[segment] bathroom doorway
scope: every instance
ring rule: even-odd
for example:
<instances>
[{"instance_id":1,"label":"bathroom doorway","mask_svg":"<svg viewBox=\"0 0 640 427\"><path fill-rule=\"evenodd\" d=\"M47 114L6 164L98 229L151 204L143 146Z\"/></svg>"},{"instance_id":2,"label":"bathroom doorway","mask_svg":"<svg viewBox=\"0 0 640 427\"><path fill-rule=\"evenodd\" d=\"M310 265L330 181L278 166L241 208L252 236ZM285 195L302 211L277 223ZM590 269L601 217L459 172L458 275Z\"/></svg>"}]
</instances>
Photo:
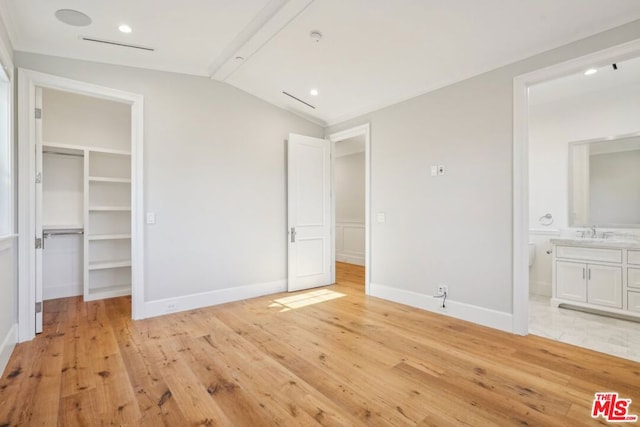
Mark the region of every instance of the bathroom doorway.
<instances>
[{"instance_id":1,"label":"bathroom doorway","mask_svg":"<svg viewBox=\"0 0 640 427\"><path fill-rule=\"evenodd\" d=\"M640 328L624 312L635 315L633 303L634 289L626 277L629 267L626 262L626 252L621 251L620 264L606 260L598 264L591 260L570 259L564 248L579 247L583 242L572 243L571 238L614 237L640 241L639 224L615 223L602 212L613 203L602 197L601 182L614 179L620 167L610 166L614 158L629 161L636 153L630 150L628 141L640 133L640 127L636 118L640 113L640 42L635 42L520 77L515 81L515 182L521 181L520 194L516 194L514 209L516 216L514 271L514 322L517 333L529 333L625 358L640 361ZM594 310L598 290L591 280L592 265L605 267L620 289L619 295L613 295L614 301L605 303L607 310ZM563 279L584 295L564 294L560 285ZM590 159L580 163L585 151L577 149L593 142ZM577 271L575 275L567 279L566 271ZM600 168L601 162L609 162L606 168ZM616 146L614 140L624 141ZM595 179L598 170L601 178ZM640 148L637 152L640 163Z\"/></svg>"}]
</instances>

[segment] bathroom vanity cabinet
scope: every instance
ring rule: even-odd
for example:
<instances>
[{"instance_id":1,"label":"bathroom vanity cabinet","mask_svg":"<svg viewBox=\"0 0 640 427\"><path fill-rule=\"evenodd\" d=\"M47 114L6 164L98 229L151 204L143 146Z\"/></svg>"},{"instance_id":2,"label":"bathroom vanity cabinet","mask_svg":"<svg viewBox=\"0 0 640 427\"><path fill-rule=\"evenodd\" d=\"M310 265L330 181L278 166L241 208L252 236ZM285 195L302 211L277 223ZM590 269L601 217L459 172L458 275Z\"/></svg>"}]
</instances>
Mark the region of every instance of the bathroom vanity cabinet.
<instances>
[{"instance_id":1,"label":"bathroom vanity cabinet","mask_svg":"<svg viewBox=\"0 0 640 427\"><path fill-rule=\"evenodd\" d=\"M551 239L554 246L553 275L553 288L552 305L568 305L631 316L640 317L640 245L633 242L618 242L601 239Z\"/></svg>"}]
</instances>

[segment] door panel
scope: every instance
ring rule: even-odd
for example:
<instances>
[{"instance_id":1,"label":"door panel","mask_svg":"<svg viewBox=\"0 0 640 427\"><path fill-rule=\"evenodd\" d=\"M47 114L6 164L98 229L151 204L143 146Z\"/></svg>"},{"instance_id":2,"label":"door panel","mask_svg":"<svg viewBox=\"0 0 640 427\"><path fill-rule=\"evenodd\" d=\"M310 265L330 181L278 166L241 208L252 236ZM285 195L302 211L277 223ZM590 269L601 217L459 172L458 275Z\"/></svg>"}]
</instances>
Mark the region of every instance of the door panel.
<instances>
[{"instance_id":1,"label":"door panel","mask_svg":"<svg viewBox=\"0 0 640 427\"><path fill-rule=\"evenodd\" d=\"M330 198L330 146L328 141L300 135L290 134L288 144L288 228L289 232L288 247L288 290L293 291L331 284L330 241L331 221Z\"/></svg>"},{"instance_id":2,"label":"door panel","mask_svg":"<svg viewBox=\"0 0 640 427\"><path fill-rule=\"evenodd\" d=\"M617 308L622 308L622 267L588 264L588 281L587 294L589 303L607 306Z\"/></svg>"},{"instance_id":3,"label":"door panel","mask_svg":"<svg viewBox=\"0 0 640 427\"><path fill-rule=\"evenodd\" d=\"M586 302L587 293L586 280L586 264L582 263L578 263L561 261L557 261L556 266L556 296L559 298L582 302Z\"/></svg>"}]
</instances>

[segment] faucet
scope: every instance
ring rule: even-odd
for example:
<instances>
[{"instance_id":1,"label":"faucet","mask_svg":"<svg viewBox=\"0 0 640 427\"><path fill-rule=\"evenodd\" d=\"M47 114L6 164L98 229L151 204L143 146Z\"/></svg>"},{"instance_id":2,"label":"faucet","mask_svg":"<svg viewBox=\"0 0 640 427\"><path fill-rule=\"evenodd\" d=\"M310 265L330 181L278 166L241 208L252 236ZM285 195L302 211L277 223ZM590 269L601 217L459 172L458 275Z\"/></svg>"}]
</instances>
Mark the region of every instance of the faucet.
<instances>
[{"instance_id":1,"label":"faucet","mask_svg":"<svg viewBox=\"0 0 640 427\"><path fill-rule=\"evenodd\" d=\"M594 224L591 228L591 236L592 238L596 238L597 236L596 226Z\"/></svg>"}]
</instances>

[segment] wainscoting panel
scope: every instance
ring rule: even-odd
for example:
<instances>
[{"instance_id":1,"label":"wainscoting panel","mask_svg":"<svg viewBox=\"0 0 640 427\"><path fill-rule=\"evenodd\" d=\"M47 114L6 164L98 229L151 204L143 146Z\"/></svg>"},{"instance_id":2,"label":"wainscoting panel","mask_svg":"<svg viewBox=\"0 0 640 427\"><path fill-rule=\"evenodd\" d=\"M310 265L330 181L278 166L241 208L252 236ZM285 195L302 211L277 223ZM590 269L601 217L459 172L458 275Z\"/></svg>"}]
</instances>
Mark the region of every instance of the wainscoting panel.
<instances>
[{"instance_id":1,"label":"wainscoting panel","mask_svg":"<svg viewBox=\"0 0 640 427\"><path fill-rule=\"evenodd\" d=\"M347 221L342 222L336 222L336 260L339 261L364 266L365 262L365 222Z\"/></svg>"}]
</instances>

